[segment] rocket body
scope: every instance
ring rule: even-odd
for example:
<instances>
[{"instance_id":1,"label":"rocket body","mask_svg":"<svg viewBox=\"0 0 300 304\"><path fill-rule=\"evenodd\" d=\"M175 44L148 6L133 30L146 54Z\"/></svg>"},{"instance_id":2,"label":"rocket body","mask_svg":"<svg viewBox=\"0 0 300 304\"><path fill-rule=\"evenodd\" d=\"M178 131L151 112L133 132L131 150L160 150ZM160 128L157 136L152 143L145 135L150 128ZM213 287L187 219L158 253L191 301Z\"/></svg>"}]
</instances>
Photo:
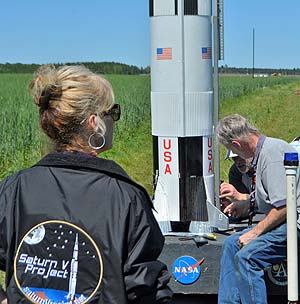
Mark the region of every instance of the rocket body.
<instances>
[{"instance_id":1,"label":"rocket body","mask_svg":"<svg viewBox=\"0 0 300 304\"><path fill-rule=\"evenodd\" d=\"M151 36L151 103L155 182L154 205L158 213L157 217L158 221L207 221L207 215L206 200L214 202L213 148L212 139L213 116L212 59L212 24L211 17L212 13L211 0L154 0L150 2Z\"/></svg>"},{"instance_id":2,"label":"rocket body","mask_svg":"<svg viewBox=\"0 0 300 304\"><path fill-rule=\"evenodd\" d=\"M76 232L76 237L74 246L73 250L73 254L71 262L70 271L69 285L69 289L67 297L68 300L72 301L75 299L76 289L77 280L78 268L78 235Z\"/></svg>"}]
</instances>

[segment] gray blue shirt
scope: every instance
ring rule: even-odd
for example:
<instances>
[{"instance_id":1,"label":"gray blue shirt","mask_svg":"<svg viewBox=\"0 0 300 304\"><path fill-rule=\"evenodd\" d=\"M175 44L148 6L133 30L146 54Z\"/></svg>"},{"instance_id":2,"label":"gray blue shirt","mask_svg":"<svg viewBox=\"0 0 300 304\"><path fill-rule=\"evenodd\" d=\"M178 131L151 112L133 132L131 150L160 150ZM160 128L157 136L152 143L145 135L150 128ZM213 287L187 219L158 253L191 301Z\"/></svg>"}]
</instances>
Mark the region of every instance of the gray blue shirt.
<instances>
[{"instance_id":1,"label":"gray blue shirt","mask_svg":"<svg viewBox=\"0 0 300 304\"><path fill-rule=\"evenodd\" d=\"M258 210L266 214L274 207L277 208L286 205L287 192L286 181L286 175L283 162L284 158L284 153L289 152L296 152L296 150L288 143L282 140L261 135L258 142L255 155L252 164L256 169L256 190L255 197ZM297 205L300 206L300 194L299 173L296 180L297 187Z\"/></svg>"}]
</instances>

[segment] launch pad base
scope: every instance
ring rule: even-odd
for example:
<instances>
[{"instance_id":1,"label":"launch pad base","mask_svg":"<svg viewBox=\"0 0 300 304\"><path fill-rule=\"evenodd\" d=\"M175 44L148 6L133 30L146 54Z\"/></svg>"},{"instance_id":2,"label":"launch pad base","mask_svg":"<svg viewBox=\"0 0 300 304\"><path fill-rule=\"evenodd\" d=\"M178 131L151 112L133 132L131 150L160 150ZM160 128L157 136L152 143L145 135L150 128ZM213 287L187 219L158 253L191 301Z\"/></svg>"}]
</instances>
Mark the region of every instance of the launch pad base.
<instances>
[{"instance_id":1,"label":"launch pad base","mask_svg":"<svg viewBox=\"0 0 300 304\"><path fill-rule=\"evenodd\" d=\"M247 223L243 222L239 224L230 225L230 229L225 232L215 232L217 239L213 240L194 239L190 236L166 236L164 248L159 259L167 265L172 277L170 281L170 286L174 293L174 299L172 303L208 303L212 304L217 303L217 296L219 285L220 262L224 240L230 235L237 231L247 227ZM268 290L269 303L274 304L285 303L287 300L287 274L286 265L276 266L271 272L271 268L265 270L265 278ZM184 277L184 271L194 273L190 282L181 283L181 278ZM194 259L194 264L188 264L188 260L184 260L185 257ZM196 266L200 266L200 270L196 270Z\"/></svg>"}]
</instances>

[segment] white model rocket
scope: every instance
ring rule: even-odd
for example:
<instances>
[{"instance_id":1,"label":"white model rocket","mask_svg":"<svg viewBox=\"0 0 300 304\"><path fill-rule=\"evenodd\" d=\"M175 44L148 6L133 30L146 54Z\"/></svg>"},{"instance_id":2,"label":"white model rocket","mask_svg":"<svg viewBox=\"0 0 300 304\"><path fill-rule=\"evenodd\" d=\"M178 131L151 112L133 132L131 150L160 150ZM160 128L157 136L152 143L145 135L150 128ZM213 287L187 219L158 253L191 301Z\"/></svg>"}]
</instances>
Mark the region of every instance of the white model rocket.
<instances>
[{"instance_id":1,"label":"white model rocket","mask_svg":"<svg viewBox=\"0 0 300 304\"><path fill-rule=\"evenodd\" d=\"M208 219L207 201L214 203L213 145L212 139L213 125L213 87L212 50L212 5L211 0L150 0L151 35L151 104L155 183L154 200L154 207L158 211L157 218L163 232L169 229L168 225L163 227L164 223L172 221L189 221L206 223Z\"/></svg>"},{"instance_id":2,"label":"white model rocket","mask_svg":"<svg viewBox=\"0 0 300 304\"><path fill-rule=\"evenodd\" d=\"M74 246L73 251L73 256L71 261L70 272L69 285L69 289L67 297L71 304L74 301L76 292L77 277L78 271L78 233L76 233L76 237Z\"/></svg>"}]
</instances>

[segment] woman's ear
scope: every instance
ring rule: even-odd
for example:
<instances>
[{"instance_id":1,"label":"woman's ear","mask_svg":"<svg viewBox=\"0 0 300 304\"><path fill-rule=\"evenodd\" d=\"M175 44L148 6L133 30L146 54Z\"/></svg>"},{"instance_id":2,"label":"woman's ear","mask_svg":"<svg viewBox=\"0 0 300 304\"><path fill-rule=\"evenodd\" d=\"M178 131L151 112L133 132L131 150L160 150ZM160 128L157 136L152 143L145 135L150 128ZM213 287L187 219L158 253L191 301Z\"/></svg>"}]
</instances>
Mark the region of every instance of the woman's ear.
<instances>
[{"instance_id":1,"label":"woman's ear","mask_svg":"<svg viewBox=\"0 0 300 304\"><path fill-rule=\"evenodd\" d=\"M97 115L93 114L91 114L88 120L88 124L93 130L95 129L97 125L96 123Z\"/></svg>"}]
</instances>

